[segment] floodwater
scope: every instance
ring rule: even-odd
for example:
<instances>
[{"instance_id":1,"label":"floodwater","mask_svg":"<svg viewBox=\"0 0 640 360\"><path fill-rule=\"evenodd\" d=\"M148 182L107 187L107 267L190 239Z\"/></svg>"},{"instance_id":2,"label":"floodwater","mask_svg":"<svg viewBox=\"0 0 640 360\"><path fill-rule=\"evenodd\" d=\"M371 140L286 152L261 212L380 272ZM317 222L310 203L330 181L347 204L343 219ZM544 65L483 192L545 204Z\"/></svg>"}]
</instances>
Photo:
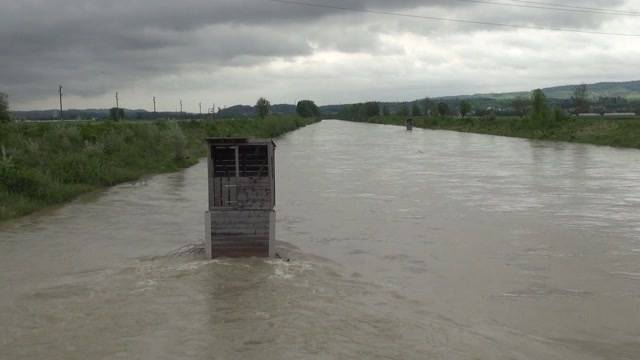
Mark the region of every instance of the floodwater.
<instances>
[{"instance_id":1,"label":"floodwater","mask_svg":"<svg viewBox=\"0 0 640 360\"><path fill-rule=\"evenodd\" d=\"M199 246L203 240L207 182L204 162L180 173L156 176L86 196L71 204L0 225L0 359L538 359L640 359L640 151L417 129L410 133L399 127L326 121L277 139L277 251L285 260L205 260Z\"/></svg>"}]
</instances>

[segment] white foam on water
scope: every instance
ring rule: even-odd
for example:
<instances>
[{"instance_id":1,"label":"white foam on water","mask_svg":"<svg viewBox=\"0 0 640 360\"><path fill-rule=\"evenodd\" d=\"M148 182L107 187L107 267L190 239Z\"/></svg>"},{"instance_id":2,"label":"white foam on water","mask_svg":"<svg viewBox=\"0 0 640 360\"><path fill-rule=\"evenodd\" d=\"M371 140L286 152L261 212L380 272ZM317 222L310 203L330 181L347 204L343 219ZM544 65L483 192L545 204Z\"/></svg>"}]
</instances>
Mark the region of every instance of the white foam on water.
<instances>
[{"instance_id":1,"label":"white foam on water","mask_svg":"<svg viewBox=\"0 0 640 360\"><path fill-rule=\"evenodd\" d=\"M271 259L264 262L273 266L273 273L269 278L276 279L283 279L288 280L300 275L305 272L312 268L311 264L304 262L289 262L281 260L275 260Z\"/></svg>"},{"instance_id":2,"label":"white foam on water","mask_svg":"<svg viewBox=\"0 0 640 360\"><path fill-rule=\"evenodd\" d=\"M181 271L192 271L197 270L204 266L208 264L210 262L204 261L199 261L195 262L192 262L179 265L172 268L172 270Z\"/></svg>"},{"instance_id":3,"label":"white foam on water","mask_svg":"<svg viewBox=\"0 0 640 360\"><path fill-rule=\"evenodd\" d=\"M145 279L147 280L140 281L135 284L137 288L131 291L132 294L146 292L146 291L155 289L157 286L157 281L150 279Z\"/></svg>"},{"instance_id":4,"label":"white foam on water","mask_svg":"<svg viewBox=\"0 0 640 360\"><path fill-rule=\"evenodd\" d=\"M213 264L225 266L231 266L229 267L238 266L247 268L251 268L252 267L248 264L242 263L236 261L232 261L229 259L214 259L212 260L206 261L205 264Z\"/></svg>"},{"instance_id":5,"label":"white foam on water","mask_svg":"<svg viewBox=\"0 0 640 360\"><path fill-rule=\"evenodd\" d=\"M630 272L613 272L610 274L614 275L618 275L636 279L640 280L640 273Z\"/></svg>"}]
</instances>

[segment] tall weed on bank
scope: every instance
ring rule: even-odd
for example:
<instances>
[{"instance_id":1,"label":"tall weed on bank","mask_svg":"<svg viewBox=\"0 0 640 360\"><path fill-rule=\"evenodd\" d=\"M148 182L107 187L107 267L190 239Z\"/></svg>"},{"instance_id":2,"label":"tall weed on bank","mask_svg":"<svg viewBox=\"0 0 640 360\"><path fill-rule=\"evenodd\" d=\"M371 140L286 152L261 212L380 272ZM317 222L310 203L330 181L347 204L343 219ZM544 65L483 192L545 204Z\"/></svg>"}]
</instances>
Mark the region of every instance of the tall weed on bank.
<instances>
[{"instance_id":1,"label":"tall weed on bank","mask_svg":"<svg viewBox=\"0 0 640 360\"><path fill-rule=\"evenodd\" d=\"M44 206L65 202L84 192L99 188L137 179L146 175L177 170L194 164L206 154L205 141L206 137L275 137L309 124L315 121L293 117L270 117L264 120L254 119L177 122L138 122L32 123L0 124L0 220L6 219L26 214Z\"/></svg>"}]
</instances>

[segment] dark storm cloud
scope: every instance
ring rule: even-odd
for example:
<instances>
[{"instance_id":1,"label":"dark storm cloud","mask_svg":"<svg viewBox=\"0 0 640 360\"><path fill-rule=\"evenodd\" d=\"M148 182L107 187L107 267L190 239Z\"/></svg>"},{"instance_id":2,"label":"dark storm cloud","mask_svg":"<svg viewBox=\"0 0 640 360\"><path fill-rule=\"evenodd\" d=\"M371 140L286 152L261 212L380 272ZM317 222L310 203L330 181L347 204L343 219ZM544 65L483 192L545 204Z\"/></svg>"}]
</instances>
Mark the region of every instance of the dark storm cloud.
<instances>
[{"instance_id":1,"label":"dark storm cloud","mask_svg":"<svg viewBox=\"0 0 640 360\"><path fill-rule=\"evenodd\" d=\"M374 15L360 14L325 8L308 7L262 0L130 0L126 1L82 0L2 0L2 11L0 15L0 43L4 46L0 58L0 90L6 91L18 102L47 97L59 82L83 96L91 97L155 76L178 73L186 68L196 67L202 64L226 66L253 66L274 58L287 58L311 54L319 48L345 52L384 52L378 40L380 34L402 31L425 35L444 29L451 32L476 30L477 26L402 20L386 17L384 26L366 23ZM303 0L310 2L342 6L347 8L408 12L420 7L437 14L486 21L571 27L596 27L607 17L555 12L548 13L526 9L485 6L460 1ZM613 7L612 1L584 1L582 5Z\"/></svg>"}]
</instances>

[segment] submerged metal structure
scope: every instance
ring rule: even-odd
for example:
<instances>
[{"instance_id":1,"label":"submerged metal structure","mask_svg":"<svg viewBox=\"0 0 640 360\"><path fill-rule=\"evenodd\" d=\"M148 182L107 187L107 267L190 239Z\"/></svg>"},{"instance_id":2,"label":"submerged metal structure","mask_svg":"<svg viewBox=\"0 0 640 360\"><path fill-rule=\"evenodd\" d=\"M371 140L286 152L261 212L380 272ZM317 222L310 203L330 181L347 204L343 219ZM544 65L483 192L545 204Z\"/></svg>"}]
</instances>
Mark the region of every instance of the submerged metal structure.
<instances>
[{"instance_id":1,"label":"submerged metal structure","mask_svg":"<svg viewBox=\"0 0 640 360\"><path fill-rule=\"evenodd\" d=\"M224 138L211 138L207 140L208 152L209 206L205 219L206 254L209 258L226 257L268 257L274 255L275 219L275 173L274 163L275 145L272 140L264 139Z\"/></svg>"}]
</instances>

